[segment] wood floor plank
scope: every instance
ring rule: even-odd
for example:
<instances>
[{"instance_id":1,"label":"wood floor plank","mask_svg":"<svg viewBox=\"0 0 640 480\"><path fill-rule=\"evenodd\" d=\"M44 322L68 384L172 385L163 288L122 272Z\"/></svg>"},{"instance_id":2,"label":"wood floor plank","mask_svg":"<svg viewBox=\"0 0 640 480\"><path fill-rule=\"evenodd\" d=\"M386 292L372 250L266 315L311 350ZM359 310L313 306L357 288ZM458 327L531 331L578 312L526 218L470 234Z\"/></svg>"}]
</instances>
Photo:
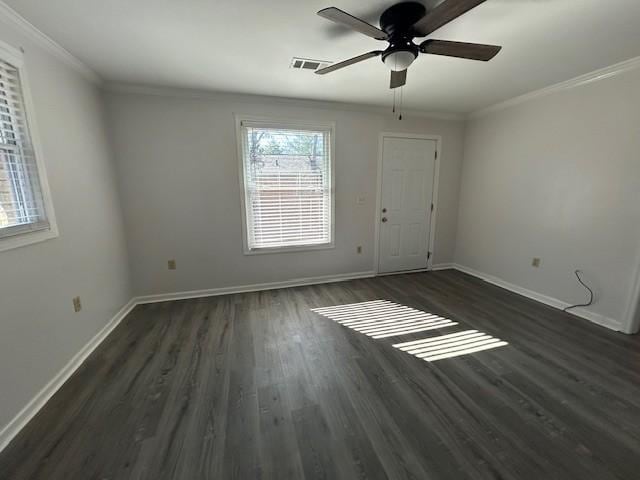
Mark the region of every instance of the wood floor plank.
<instances>
[{"instance_id":1,"label":"wood floor plank","mask_svg":"<svg viewBox=\"0 0 640 480\"><path fill-rule=\"evenodd\" d=\"M260 454L263 478L277 480L292 480L304 478L292 414L288 404L284 386L281 382L260 388L258 392L260 423L259 427L260 443Z\"/></svg>"},{"instance_id":2,"label":"wood floor plank","mask_svg":"<svg viewBox=\"0 0 640 480\"><path fill-rule=\"evenodd\" d=\"M502 479L506 480L571 479L637 480L640 462L640 337L618 334L456 271L440 271L153 304L139 306L114 330L0 455L0 478L33 480L88 479L292 479ZM375 340L312 309L384 300L449 319L459 325ZM506 346L430 362L392 346L398 343L430 338L473 329L508 342Z\"/></svg>"}]
</instances>

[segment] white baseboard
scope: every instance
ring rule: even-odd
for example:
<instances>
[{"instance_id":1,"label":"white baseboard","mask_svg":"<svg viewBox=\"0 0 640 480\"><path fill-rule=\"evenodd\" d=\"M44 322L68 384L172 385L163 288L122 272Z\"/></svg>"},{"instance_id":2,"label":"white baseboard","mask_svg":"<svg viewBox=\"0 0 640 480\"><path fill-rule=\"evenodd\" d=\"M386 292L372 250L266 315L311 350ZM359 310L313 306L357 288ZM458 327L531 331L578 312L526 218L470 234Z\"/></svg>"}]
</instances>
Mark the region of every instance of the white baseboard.
<instances>
[{"instance_id":1,"label":"white baseboard","mask_svg":"<svg viewBox=\"0 0 640 480\"><path fill-rule=\"evenodd\" d=\"M111 332L130 312L137 305L132 299L118 311L106 325L39 391L19 413L0 431L0 452L1 452L70 377Z\"/></svg>"},{"instance_id":2,"label":"white baseboard","mask_svg":"<svg viewBox=\"0 0 640 480\"><path fill-rule=\"evenodd\" d=\"M455 267L453 263L443 263L439 264L436 264L431 267L431 271L439 271L453 269Z\"/></svg>"},{"instance_id":3,"label":"white baseboard","mask_svg":"<svg viewBox=\"0 0 640 480\"><path fill-rule=\"evenodd\" d=\"M427 268L421 268L423 269L406 270L402 271L386 272L377 272L376 275L378 277L392 276L403 275L411 274L428 272L430 270Z\"/></svg>"},{"instance_id":4,"label":"white baseboard","mask_svg":"<svg viewBox=\"0 0 640 480\"><path fill-rule=\"evenodd\" d=\"M502 279L473 269L459 264L453 264L453 268L460 271L481 279L497 286L534 300L561 310L571 305L558 299L518 286ZM569 312L574 315L615 331L623 331L621 322L612 318L581 308L575 308Z\"/></svg>"},{"instance_id":5,"label":"white baseboard","mask_svg":"<svg viewBox=\"0 0 640 480\"><path fill-rule=\"evenodd\" d=\"M135 304L143 304L186 299L241 293L269 290L319 284L339 282L358 279L371 278L377 275L372 271L351 273L301 278L284 281L272 282L239 286L225 287L162 294L141 296L134 298Z\"/></svg>"}]
</instances>

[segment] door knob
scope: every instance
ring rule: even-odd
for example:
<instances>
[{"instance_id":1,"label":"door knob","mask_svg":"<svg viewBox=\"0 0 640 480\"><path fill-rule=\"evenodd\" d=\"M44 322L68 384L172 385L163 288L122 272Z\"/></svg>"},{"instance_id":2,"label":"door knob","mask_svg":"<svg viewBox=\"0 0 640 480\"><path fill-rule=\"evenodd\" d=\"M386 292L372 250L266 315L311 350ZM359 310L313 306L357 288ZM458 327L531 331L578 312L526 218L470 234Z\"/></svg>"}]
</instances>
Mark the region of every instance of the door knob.
<instances>
[{"instance_id":1,"label":"door knob","mask_svg":"<svg viewBox=\"0 0 640 480\"><path fill-rule=\"evenodd\" d=\"M389 220L385 217L382 217L381 221L384 223L385 223Z\"/></svg>"}]
</instances>

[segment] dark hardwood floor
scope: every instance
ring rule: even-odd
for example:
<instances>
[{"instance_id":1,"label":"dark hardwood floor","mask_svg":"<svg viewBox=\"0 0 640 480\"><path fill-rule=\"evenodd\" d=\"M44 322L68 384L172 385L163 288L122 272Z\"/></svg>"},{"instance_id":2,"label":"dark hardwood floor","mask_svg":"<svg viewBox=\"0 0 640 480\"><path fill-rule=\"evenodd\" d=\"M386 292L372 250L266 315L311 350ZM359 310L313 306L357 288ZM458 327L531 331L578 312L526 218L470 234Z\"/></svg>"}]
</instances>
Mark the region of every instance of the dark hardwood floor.
<instances>
[{"instance_id":1,"label":"dark hardwood floor","mask_svg":"<svg viewBox=\"0 0 640 480\"><path fill-rule=\"evenodd\" d=\"M640 479L640 338L615 333L457 272L445 271L137 306L0 456L0 478L5 479L430 479L603 479ZM396 337L374 339L311 311L315 308L376 300L383 299L454 320L458 325ZM395 348L393 344L469 330L474 329L507 341L507 346L430 363Z\"/></svg>"}]
</instances>

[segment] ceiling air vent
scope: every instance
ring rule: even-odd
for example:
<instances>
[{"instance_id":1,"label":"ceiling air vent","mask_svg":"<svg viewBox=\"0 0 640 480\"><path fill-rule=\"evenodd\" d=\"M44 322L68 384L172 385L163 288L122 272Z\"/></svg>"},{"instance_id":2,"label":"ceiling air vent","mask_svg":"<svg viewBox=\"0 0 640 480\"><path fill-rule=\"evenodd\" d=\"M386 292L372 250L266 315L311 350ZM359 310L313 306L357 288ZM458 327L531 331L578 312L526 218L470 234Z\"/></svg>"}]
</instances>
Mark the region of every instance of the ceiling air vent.
<instances>
[{"instance_id":1,"label":"ceiling air vent","mask_svg":"<svg viewBox=\"0 0 640 480\"><path fill-rule=\"evenodd\" d=\"M290 68L314 71L320 68L323 68L329 65L332 62L302 58L297 57L293 57L292 62L291 60Z\"/></svg>"}]
</instances>

